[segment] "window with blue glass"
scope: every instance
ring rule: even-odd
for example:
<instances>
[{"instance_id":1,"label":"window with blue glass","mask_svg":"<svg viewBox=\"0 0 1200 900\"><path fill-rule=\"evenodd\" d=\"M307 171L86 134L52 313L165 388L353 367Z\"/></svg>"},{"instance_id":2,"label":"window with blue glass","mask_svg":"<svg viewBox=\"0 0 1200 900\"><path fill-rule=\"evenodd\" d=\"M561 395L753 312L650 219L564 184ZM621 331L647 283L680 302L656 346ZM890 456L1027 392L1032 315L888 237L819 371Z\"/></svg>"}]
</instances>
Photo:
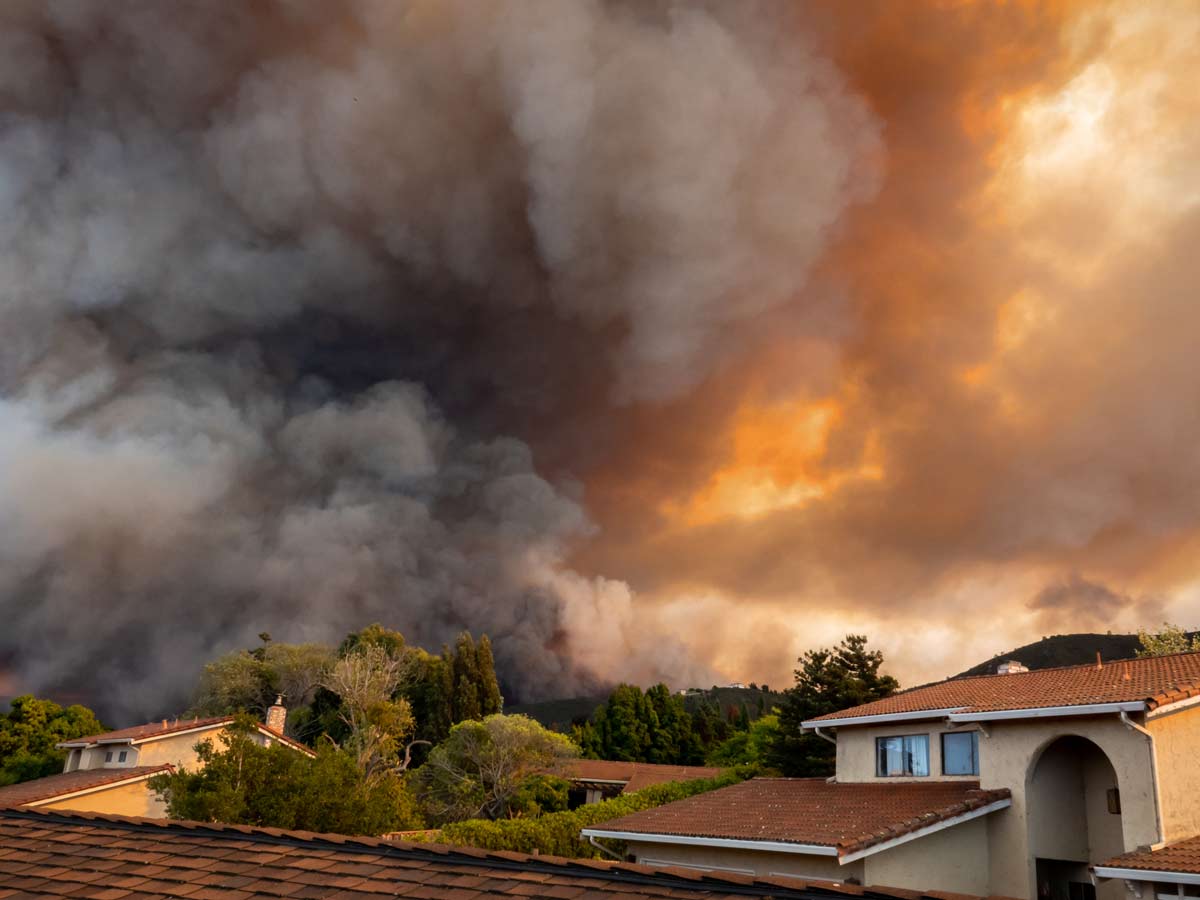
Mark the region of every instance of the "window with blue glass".
<instances>
[{"instance_id":1,"label":"window with blue glass","mask_svg":"<svg viewBox=\"0 0 1200 900\"><path fill-rule=\"evenodd\" d=\"M913 776L929 776L929 736L924 734L881 737L876 739L877 757L877 776L882 777Z\"/></svg>"},{"instance_id":2,"label":"window with blue glass","mask_svg":"<svg viewBox=\"0 0 1200 900\"><path fill-rule=\"evenodd\" d=\"M978 732L943 733L942 738L942 770L945 775L979 775L978 744Z\"/></svg>"}]
</instances>

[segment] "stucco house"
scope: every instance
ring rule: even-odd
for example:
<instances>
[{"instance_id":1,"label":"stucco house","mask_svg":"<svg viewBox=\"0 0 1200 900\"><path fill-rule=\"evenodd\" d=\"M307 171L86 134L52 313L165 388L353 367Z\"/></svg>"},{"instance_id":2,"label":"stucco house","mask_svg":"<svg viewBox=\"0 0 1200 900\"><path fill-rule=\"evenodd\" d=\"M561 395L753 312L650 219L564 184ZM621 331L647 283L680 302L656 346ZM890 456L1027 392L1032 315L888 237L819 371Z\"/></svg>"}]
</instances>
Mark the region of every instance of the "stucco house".
<instances>
[{"instance_id":1,"label":"stucco house","mask_svg":"<svg viewBox=\"0 0 1200 900\"><path fill-rule=\"evenodd\" d=\"M234 721L232 715L212 718L155 722L67 741L56 745L68 751L63 773L0 788L0 807L9 806L93 812L149 818L166 818L165 805L147 785L150 778L178 767L196 768L201 764L195 749L198 743L211 739L219 748L219 739ZM311 756L312 750L282 734L287 711L279 702L268 710L267 722L258 724L252 738L263 747L278 743Z\"/></svg>"},{"instance_id":2,"label":"stucco house","mask_svg":"<svg viewBox=\"0 0 1200 900\"><path fill-rule=\"evenodd\" d=\"M1200 835L1200 652L1028 672L1020 665L1005 666L1004 674L947 680L806 722L805 729L837 744L834 779L759 779L587 828L583 837L621 839L636 860L756 874L776 872L903 888L1056 900L1122 900L1124 883L1089 869L1124 854Z\"/></svg>"}]
</instances>

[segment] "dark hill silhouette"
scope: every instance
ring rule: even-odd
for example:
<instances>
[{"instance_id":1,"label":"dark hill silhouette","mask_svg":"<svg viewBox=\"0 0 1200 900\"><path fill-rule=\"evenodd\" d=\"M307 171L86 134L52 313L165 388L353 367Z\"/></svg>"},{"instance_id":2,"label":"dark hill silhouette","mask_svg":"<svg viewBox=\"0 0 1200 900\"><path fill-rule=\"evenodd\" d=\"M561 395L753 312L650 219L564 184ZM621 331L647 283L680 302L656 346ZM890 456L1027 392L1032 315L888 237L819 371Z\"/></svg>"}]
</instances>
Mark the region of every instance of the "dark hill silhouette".
<instances>
[{"instance_id":1,"label":"dark hill silhouette","mask_svg":"<svg viewBox=\"0 0 1200 900\"><path fill-rule=\"evenodd\" d=\"M1090 663L1094 662L1098 651L1104 660L1135 658L1140 647L1138 636L1134 634L1081 634L1053 635L996 656L961 673L955 677L995 674L997 665L1007 660L1016 660L1032 670Z\"/></svg>"}]
</instances>

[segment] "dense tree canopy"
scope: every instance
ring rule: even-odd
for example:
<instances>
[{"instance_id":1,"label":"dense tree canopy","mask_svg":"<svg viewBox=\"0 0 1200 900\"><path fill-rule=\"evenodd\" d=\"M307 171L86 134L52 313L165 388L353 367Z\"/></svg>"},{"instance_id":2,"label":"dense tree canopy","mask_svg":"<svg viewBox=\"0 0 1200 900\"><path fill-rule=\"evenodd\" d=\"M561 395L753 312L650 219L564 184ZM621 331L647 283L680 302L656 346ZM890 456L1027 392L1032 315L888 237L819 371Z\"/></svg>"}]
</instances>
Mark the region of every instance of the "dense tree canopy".
<instances>
[{"instance_id":1,"label":"dense tree canopy","mask_svg":"<svg viewBox=\"0 0 1200 900\"><path fill-rule=\"evenodd\" d=\"M152 778L150 784L167 803L170 817L347 834L377 835L390 831L422 827L421 817L403 778L393 773L371 776L360 770L352 756L323 741L314 760L283 745L261 746L250 737L254 721L248 718L222 737L218 747L210 740L198 745L202 766L195 771L185 769Z\"/></svg>"},{"instance_id":2,"label":"dense tree canopy","mask_svg":"<svg viewBox=\"0 0 1200 900\"><path fill-rule=\"evenodd\" d=\"M76 704L65 708L49 700L24 695L13 699L8 714L0 714L0 786L29 780L62 771L66 756L65 751L57 750L55 745L60 742L102 732L106 730L90 709Z\"/></svg>"},{"instance_id":3,"label":"dense tree canopy","mask_svg":"<svg viewBox=\"0 0 1200 900\"><path fill-rule=\"evenodd\" d=\"M800 666L795 671L795 685L785 692L785 700L779 716L779 736L770 760L772 766L790 776L817 776L834 774L835 747L813 734L804 733L800 725L805 720L889 696L899 689L899 683L890 676L880 674L883 657L881 652L868 650L866 636L850 634L837 647L807 651L799 660Z\"/></svg>"},{"instance_id":4,"label":"dense tree canopy","mask_svg":"<svg viewBox=\"0 0 1200 900\"><path fill-rule=\"evenodd\" d=\"M466 720L453 726L446 740L437 746L413 776L418 792L431 819L439 823L469 818L504 819L519 811L518 801L524 790L527 803L530 780L555 772L565 760L578 756L579 749L565 736L550 731L526 716L493 714L480 721Z\"/></svg>"}]
</instances>

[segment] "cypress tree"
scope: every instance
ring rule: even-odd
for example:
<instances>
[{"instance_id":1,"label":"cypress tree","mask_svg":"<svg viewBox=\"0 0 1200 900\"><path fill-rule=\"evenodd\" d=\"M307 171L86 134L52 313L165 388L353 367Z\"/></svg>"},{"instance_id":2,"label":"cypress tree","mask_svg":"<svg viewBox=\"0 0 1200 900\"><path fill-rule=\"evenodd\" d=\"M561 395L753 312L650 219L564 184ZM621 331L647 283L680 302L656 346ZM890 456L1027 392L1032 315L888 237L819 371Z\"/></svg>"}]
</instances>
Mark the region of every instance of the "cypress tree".
<instances>
[{"instance_id":1,"label":"cypress tree","mask_svg":"<svg viewBox=\"0 0 1200 900\"><path fill-rule=\"evenodd\" d=\"M503 700L495 672L493 655L489 638L485 633L481 638L476 649L476 669L479 678L478 693L479 703L481 712L484 716L501 712L503 707Z\"/></svg>"}]
</instances>

